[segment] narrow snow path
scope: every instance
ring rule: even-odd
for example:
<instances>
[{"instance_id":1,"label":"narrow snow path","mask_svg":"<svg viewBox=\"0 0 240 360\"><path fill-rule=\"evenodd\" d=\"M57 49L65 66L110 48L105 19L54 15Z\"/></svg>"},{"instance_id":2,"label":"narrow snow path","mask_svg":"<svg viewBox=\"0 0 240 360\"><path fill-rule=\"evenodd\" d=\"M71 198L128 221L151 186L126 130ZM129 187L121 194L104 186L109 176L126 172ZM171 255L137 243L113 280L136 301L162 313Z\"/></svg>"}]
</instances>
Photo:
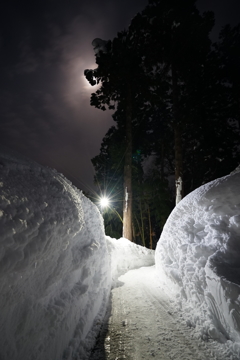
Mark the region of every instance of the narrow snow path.
<instances>
[{"instance_id":1,"label":"narrow snow path","mask_svg":"<svg viewBox=\"0 0 240 360\"><path fill-rule=\"evenodd\" d=\"M155 267L144 267L139 269L129 271L124 275L119 278L119 286L112 290L111 308L112 309L96 347L90 359L95 360L105 359L110 360L130 360L151 359L155 357L159 360L207 360L216 359L220 360L221 356L215 356L213 350L215 344L194 338L192 331L181 318L175 307L175 300L169 296L162 286L161 288L155 278Z\"/></svg>"}]
</instances>

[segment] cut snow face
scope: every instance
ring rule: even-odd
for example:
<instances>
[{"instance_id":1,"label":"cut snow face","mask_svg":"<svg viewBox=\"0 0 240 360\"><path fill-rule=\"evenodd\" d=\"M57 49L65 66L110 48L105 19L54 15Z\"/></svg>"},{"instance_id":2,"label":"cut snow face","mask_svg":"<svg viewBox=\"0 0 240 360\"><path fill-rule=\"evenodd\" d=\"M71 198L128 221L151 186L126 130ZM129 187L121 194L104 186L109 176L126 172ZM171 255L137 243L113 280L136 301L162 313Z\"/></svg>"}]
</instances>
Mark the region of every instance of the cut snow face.
<instances>
[{"instance_id":1,"label":"cut snow face","mask_svg":"<svg viewBox=\"0 0 240 360\"><path fill-rule=\"evenodd\" d=\"M209 336L219 341L223 342L229 339L240 343L240 215L240 173L237 172L209 183L197 189L183 199L175 208L169 217L166 223L156 249L156 265L159 275L163 270L167 276L166 281L171 281L179 295L179 304L188 316L188 324L199 330L199 335L203 337ZM234 352L240 359L240 352L239 348L235 342Z\"/></svg>"},{"instance_id":2,"label":"cut snow face","mask_svg":"<svg viewBox=\"0 0 240 360\"><path fill-rule=\"evenodd\" d=\"M2 150L0 157L0 306L1 310L0 325L0 360L23 360L27 359L50 360L87 358L87 353L93 345L107 306L111 287L110 264L106 243L102 217L96 207L62 175L23 158L10 155Z\"/></svg>"},{"instance_id":3,"label":"cut snow face","mask_svg":"<svg viewBox=\"0 0 240 360\"><path fill-rule=\"evenodd\" d=\"M155 264L155 251L146 248L135 244L132 242L124 238L120 238L119 240L114 239L108 236L106 236L108 250L110 257L111 265L112 287L117 286L118 280L119 277L127 272L132 269L137 269L141 267L151 266Z\"/></svg>"}]
</instances>

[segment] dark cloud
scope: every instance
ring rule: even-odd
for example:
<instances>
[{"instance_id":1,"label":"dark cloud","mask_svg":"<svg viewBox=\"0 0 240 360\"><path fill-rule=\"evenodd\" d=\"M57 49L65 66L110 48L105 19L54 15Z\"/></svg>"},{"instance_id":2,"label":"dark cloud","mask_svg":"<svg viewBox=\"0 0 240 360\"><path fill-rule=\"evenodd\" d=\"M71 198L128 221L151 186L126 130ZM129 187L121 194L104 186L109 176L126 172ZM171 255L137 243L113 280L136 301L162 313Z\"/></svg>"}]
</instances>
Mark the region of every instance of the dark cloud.
<instances>
[{"instance_id":1,"label":"dark cloud","mask_svg":"<svg viewBox=\"0 0 240 360\"><path fill-rule=\"evenodd\" d=\"M1 126L0 140L2 144L8 146L41 163L56 168L62 172L79 186L85 188L92 185L93 177L93 169L90 161L99 151L101 140L113 122L110 113L104 113L90 106L90 95L93 90L83 76L84 69L95 67L95 61L94 54L91 43L95 37L112 38L118 31L127 26L131 19L137 11L142 9L147 2L137 0L128 2L124 1L104 1L100 3L92 0L85 2L71 0L69 1L42 0L33 2L23 1L13 1L6 3L4 11L1 15L1 39L0 44L2 53L0 79L0 105Z\"/></svg>"}]
</instances>

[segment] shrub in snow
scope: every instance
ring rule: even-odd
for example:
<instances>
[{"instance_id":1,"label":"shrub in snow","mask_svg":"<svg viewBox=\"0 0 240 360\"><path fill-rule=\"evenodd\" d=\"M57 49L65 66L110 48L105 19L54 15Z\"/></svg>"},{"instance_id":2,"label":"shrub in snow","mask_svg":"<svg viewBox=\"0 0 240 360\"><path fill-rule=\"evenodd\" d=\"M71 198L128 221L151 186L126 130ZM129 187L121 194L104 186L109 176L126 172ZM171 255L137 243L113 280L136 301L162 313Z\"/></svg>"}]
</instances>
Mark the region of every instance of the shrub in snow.
<instances>
[{"instance_id":1,"label":"shrub in snow","mask_svg":"<svg viewBox=\"0 0 240 360\"><path fill-rule=\"evenodd\" d=\"M38 360L85 359L94 342L107 306L111 286L110 267L102 218L97 208L88 199L60 174L23 158L10 155L2 151L0 157L0 306L1 310L0 325L0 360L20 360L33 359Z\"/></svg>"},{"instance_id":2,"label":"shrub in snow","mask_svg":"<svg viewBox=\"0 0 240 360\"><path fill-rule=\"evenodd\" d=\"M175 284L175 288L180 295L179 300L181 305L189 314L189 324L199 329L200 333L203 337L207 330L209 336L220 341L225 341L229 339L240 343L240 217L240 173L236 172L228 176L216 180L200 187L187 196L178 204L170 215L166 223L156 249L156 266L159 274L164 270L168 280ZM239 349L235 347L236 352L240 355Z\"/></svg>"}]
</instances>

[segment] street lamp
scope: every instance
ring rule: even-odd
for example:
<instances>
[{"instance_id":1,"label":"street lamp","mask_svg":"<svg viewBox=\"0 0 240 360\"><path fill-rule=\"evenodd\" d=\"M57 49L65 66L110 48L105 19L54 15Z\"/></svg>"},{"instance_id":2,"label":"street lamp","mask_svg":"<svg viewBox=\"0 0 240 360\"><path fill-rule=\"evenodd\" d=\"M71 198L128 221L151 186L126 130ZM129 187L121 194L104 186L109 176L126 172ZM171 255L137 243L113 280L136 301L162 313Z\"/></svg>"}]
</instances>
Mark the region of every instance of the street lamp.
<instances>
[{"instance_id":1,"label":"street lamp","mask_svg":"<svg viewBox=\"0 0 240 360\"><path fill-rule=\"evenodd\" d=\"M121 221L122 223L123 221L123 220L119 213L118 213L116 209L111 206L110 205L110 199L108 197L104 196L100 198L100 205L102 209L108 207L118 216Z\"/></svg>"},{"instance_id":2,"label":"street lamp","mask_svg":"<svg viewBox=\"0 0 240 360\"><path fill-rule=\"evenodd\" d=\"M109 205L109 199L108 198L104 196L105 197L100 198L100 204L102 208L110 206Z\"/></svg>"}]
</instances>

